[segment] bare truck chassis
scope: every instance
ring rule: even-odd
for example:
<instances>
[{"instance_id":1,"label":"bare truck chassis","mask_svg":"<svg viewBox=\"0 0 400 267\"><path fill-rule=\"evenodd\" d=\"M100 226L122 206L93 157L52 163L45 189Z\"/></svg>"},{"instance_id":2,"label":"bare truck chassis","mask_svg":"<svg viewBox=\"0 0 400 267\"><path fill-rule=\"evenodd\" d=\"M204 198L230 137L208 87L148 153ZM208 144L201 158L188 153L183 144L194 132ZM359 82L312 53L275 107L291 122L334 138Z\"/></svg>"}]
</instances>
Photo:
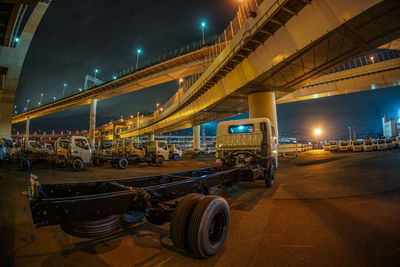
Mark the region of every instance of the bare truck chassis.
<instances>
[{"instance_id":1,"label":"bare truck chassis","mask_svg":"<svg viewBox=\"0 0 400 267\"><path fill-rule=\"evenodd\" d=\"M213 255L221 249L228 233L230 218L229 206L223 197L209 195L210 188L214 186L229 185L236 182L250 182L264 178L256 176L254 171L247 169L235 168L228 170L223 170L216 168L205 168L202 169L148 177L96 182L61 184L40 184L36 176L32 175L29 181L27 195L29 199L33 221L35 227L60 224L62 229L69 234L85 237L100 237L108 235L120 229L121 225L121 215L133 214L144 214L148 221L155 224L162 224L171 220L171 238L176 246L191 251L196 256L205 258ZM179 202L172 200L181 198Z\"/></svg>"}]
</instances>

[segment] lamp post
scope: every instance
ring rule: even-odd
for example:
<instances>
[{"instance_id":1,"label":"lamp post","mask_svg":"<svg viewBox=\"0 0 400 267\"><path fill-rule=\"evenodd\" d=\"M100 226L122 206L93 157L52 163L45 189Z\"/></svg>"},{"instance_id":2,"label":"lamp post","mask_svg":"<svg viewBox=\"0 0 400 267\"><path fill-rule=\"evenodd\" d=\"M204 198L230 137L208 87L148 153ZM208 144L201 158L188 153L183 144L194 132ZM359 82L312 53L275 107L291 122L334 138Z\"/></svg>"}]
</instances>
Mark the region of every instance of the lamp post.
<instances>
[{"instance_id":1,"label":"lamp post","mask_svg":"<svg viewBox=\"0 0 400 267\"><path fill-rule=\"evenodd\" d=\"M56 97L54 95L53 97L53 101L56 101Z\"/></svg>"},{"instance_id":2,"label":"lamp post","mask_svg":"<svg viewBox=\"0 0 400 267\"><path fill-rule=\"evenodd\" d=\"M63 86L63 99L65 95L65 91L67 84L68 83L64 83Z\"/></svg>"},{"instance_id":3,"label":"lamp post","mask_svg":"<svg viewBox=\"0 0 400 267\"><path fill-rule=\"evenodd\" d=\"M178 89L180 89L182 85L182 83L185 81L182 79L183 78L179 79L179 83L177 84L179 84Z\"/></svg>"},{"instance_id":4,"label":"lamp post","mask_svg":"<svg viewBox=\"0 0 400 267\"><path fill-rule=\"evenodd\" d=\"M202 23L201 21L202 35L202 43L204 46L205 42L205 38L204 33L206 25L206 23L204 20Z\"/></svg>"},{"instance_id":5,"label":"lamp post","mask_svg":"<svg viewBox=\"0 0 400 267\"><path fill-rule=\"evenodd\" d=\"M136 67L136 71L138 69L139 59L140 54L142 53L141 49L138 49L137 52L137 56Z\"/></svg>"},{"instance_id":6,"label":"lamp post","mask_svg":"<svg viewBox=\"0 0 400 267\"><path fill-rule=\"evenodd\" d=\"M97 68L94 70L94 78L96 78L96 76L99 71Z\"/></svg>"},{"instance_id":7,"label":"lamp post","mask_svg":"<svg viewBox=\"0 0 400 267\"><path fill-rule=\"evenodd\" d=\"M40 97L39 106L40 106L42 101L43 93L41 93Z\"/></svg>"},{"instance_id":8,"label":"lamp post","mask_svg":"<svg viewBox=\"0 0 400 267\"><path fill-rule=\"evenodd\" d=\"M28 110L28 108L30 100L28 98L27 100L27 104L25 109Z\"/></svg>"}]
</instances>

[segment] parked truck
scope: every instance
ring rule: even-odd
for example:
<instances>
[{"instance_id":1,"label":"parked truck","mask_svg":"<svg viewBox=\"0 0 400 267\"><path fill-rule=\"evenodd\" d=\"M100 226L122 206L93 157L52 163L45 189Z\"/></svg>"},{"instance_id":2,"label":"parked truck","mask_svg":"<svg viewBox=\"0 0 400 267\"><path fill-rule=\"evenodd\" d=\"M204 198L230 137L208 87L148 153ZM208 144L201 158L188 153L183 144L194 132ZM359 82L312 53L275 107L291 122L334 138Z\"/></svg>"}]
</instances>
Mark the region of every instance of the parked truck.
<instances>
[{"instance_id":1,"label":"parked truck","mask_svg":"<svg viewBox=\"0 0 400 267\"><path fill-rule=\"evenodd\" d=\"M176 161L183 157L183 153L181 147L175 144L172 144L168 146L169 150L169 157L170 159L174 159Z\"/></svg>"},{"instance_id":2,"label":"parked truck","mask_svg":"<svg viewBox=\"0 0 400 267\"><path fill-rule=\"evenodd\" d=\"M277 133L269 120L264 118L235 121L223 122L218 125L217 136L217 158L216 167L147 177L107 181L63 184L49 184L41 185L37 176L31 175L26 194L29 200L33 224L37 227L52 225L60 225L65 232L71 235L89 238L97 238L107 236L121 229L121 218L127 223L131 223L143 213L149 222L160 225L170 221L170 230L172 242L179 248L188 250L197 257L206 258L218 253L223 247L229 231L230 221L230 211L228 203L223 197L210 195L210 188L217 186L229 186L235 183L244 182L254 182L258 180L264 180L267 187L273 186L275 171L278 166L277 149Z\"/></svg>"},{"instance_id":3,"label":"parked truck","mask_svg":"<svg viewBox=\"0 0 400 267\"><path fill-rule=\"evenodd\" d=\"M66 167L72 167L76 171L80 171L84 168L85 164L92 164L92 151L86 138L82 136L73 136L68 139L68 143L63 139L58 139L56 142L56 149L55 153L51 154L44 153L40 150L35 150L38 146L36 142L27 142L31 145L31 149L26 149L17 160L18 160L20 168L25 171L30 170L34 161L44 161L49 163Z\"/></svg>"}]
</instances>

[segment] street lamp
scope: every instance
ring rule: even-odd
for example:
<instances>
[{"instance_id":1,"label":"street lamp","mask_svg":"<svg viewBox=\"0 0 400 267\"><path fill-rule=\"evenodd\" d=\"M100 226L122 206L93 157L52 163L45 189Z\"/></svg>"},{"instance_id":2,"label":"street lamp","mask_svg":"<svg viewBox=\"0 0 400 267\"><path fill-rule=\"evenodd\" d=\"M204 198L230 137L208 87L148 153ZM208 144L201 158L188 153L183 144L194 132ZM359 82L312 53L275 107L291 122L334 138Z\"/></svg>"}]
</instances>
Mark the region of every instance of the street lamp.
<instances>
[{"instance_id":1,"label":"street lamp","mask_svg":"<svg viewBox=\"0 0 400 267\"><path fill-rule=\"evenodd\" d=\"M40 97L39 106L40 106L42 101L43 93L41 93Z\"/></svg>"},{"instance_id":2,"label":"street lamp","mask_svg":"<svg viewBox=\"0 0 400 267\"><path fill-rule=\"evenodd\" d=\"M203 46L205 44L205 40L204 33L206 25L206 23L204 20L202 23L201 21L202 35L202 40Z\"/></svg>"},{"instance_id":3,"label":"street lamp","mask_svg":"<svg viewBox=\"0 0 400 267\"><path fill-rule=\"evenodd\" d=\"M17 114L17 108L16 110L17 106L15 104L14 107L14 114Z\"/></svg>"},{"instance_id":4,"label":"street lamp","mask_svg":"<svg viewBox=\"0 0 400 267\"><path fill-rule=\"evenodd\" d=\"M65 91L67 84L67 83L62 84L64 85L63 90L63 99L65 95Z\"/></svg>"},{"instance_id":5,"label":"street lamp","mask_svg":"<svg viewBox=\"0 0 400 267\"><path fill-rule=\"evenodd\" d=\"M138 49L137 52L137 56L136 67L136 71L138 69L139 59L140 54L142 53L141 49Z\"/></svg>"},{"instance_id":6,"label":"street lamp","mask_svg":"<svg viewBox=\"0 0 400 267\"><path fill-rule=\"evenodd\" d=\"M117 78L117 76L115 75L113 75L113 80L116 80Z\"/></svg>"},{"instance_id":7,"label":"street lamp","mask_svg":"<svg viewBox=\"0 0 400 267\"><path fill-rule=\"evenodd\" d=\"M53 101L56 101L56 97L54 95L53 97Z\"/></svg>"},{"instance_id":8,"label":"street lamp","mask_svg":"<svg viewBox=\"0 0 400 267\"><path fill-rule=\"evenodd\" d=\"M19 42L19 38L17 36L15 39L16 44L17 43Z\"/></svg>"},{"instance_id":9,"label":"street lamp","mask_svg":"<svg viewBox=\"0 0 400 267\"><path fill-rule=\"evenodd\" d=\"M370 58L373 64L374 64L374 57L372 55Z\"/></svg>"},{"instance_id":10,"label":"street lamp","mask_svg":"<svg viewBox=\"0 0 400 267\"><path fill-rule=\"evenodd\" d=\"M94 78L96 78L96 76L99 71L97 68L94 70Z\"/></svg>"},{"instance_id":11,"label":"street lamp","mask_svg":"<svg viewBox=\"0 0 400 267\"><path fill-rule=\"evenodd\" d=\"M184 81L182 78L180 79L179 80L179 88L177 89L181 88L181 86Z\"/></svg>"},{"instance_id":12,"label":"street lamp","mask_svg":"<svg viewBox=\"0 0 400 267\"><path fill-rule=\"evenodd\" d=\"M79 88L78 91L81 92L82 92L82 88Z\"/></svg>"},{"instance_id":13,"label":"street lamp","mask_svg":"<svg viewBox=\"0 0 400 267\"><path fill-rule=\"evenodd\" d=\"M28 98L27 101L26 110L28 110L28 108L30 100Z\"/></svg>"},{"instance_id":14,"label":"street lamp","mask_svg":"<svg viewBox=\"0 0 400 267\"><path fill-rule=\"evenodd\" d=\"M322 134L322 130L320 128L316 128L315 130L314 128L314 135L316 136L320 136Z\"/></svg>"}]
</instances>

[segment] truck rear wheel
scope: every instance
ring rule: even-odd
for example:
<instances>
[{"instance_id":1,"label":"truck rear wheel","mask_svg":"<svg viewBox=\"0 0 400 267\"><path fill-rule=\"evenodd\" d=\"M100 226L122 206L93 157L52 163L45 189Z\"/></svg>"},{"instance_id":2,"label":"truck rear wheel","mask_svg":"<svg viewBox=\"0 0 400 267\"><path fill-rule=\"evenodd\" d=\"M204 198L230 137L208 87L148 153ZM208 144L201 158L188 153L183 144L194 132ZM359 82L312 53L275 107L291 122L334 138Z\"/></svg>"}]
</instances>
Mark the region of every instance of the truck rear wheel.
<instances>
[{"instance_id":1,"label":"truck rear wheel","mask_svg":"<svg viewBox=\"0 0 400 267\"><path fill-rule=\"evenodd\" d=\"M177 161L179 160L179 155L178 154L174 154L173 157L174 160Z\"/></svg>"},{"instance_id":2,"label":"truck rear wheel","mask_svg":"<svg viewBox=\"0 0 400 267\"><path fill-rule=\"evenodd\" d=\"M22 158L20 161L19 166L22 171L29 171L31 168L31 161L27 158Z\"/></svg>"},{"instance_id":3,"label":"truck rear wheel","mask_svg":"<svg viewBox=\"0 0 400 267\"><path fill-rule=\"evenodd\" d=\"M200 200L204 198L204 195L196 193L190 193L181 199L176 207L172 216L171 221L170 228L171 238L174 244L178 247L182 249L189 249L188 238L188 229L191 216L195 207Z\"/></svg>"},{"instance_id":4,"label":"truck rear wheel","mask_svg":"<svg viewBox=\"0 0 400 267\"><path fill-rule=\"evenodd\" d=\"M228 204L224 198L217 196L207 196L200 201L196 206L191 217L188 230L188 242L191 250L197 257L206 258L218 253L222 248L227 237L230 223L230 212Z\"/></svg>"},{"instance_id":5,"label":"truck rear wheel","mask_svg":"<svg viewBox=\"0 0 400 267\"><path fill-rule=\"evenodd\" d=\"M79 158L75 158L74 160L73 158L72 164L72 168L76 171L80 171L84 168L84 164L82 160Z\"/></svg>"},{"instance_id":6,"label":"truck rear wheel","mask_svg":"<svg viewBox=\"0 0 400 267\"><path fill-rule=\"evenodd\" d=\"M275 176L275 169L274 164L272 164L269 169L266 175L265 176L265 184L267 188L268 188L272 187L274 182Z\"/></svg>"},{"instance_id":7,"label":"truck rear wheel","mask_svg":"<svg viewBox=\"0 0 400 267\"><path fill-rule=\"evenodd\" d=\"M117 161L117 165L119 169L126 169L128 167L129 163L127 159L123 157L121 158Z\"/></svg>"}]
</instances>

